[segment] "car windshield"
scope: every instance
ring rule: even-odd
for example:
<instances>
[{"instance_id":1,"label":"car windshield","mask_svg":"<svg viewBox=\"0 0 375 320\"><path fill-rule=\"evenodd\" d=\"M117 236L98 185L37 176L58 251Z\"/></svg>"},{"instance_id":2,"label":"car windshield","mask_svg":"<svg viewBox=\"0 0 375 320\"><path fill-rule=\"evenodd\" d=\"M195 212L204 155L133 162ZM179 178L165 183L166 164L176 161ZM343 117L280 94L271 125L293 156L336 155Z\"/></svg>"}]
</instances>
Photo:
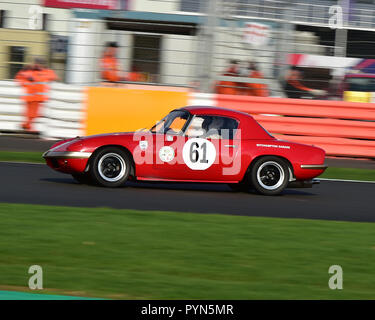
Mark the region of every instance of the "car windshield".
<instances>
[{"instance_id":1,"label":"car windshield","mask_svg":"<svg viewBox=\"0 0 375 320\"><path fill-rule=\"evenodd\" d=\"M151 128L150 132L164 134L166 133L176 135L183 134L184 129L190 116L190 113L186 111L182 110L176 110L178 111L173 111Z\"/></svg>"}]
</instances>

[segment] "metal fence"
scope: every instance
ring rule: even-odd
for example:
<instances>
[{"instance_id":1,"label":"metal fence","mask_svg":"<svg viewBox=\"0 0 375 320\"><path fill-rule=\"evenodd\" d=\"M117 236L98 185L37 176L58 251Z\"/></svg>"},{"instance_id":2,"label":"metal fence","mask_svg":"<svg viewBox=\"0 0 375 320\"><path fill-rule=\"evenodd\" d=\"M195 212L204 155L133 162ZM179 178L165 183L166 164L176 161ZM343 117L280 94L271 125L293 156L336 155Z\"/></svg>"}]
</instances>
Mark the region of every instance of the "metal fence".
<instances>
[{"instance_id":1,"label":"metal fence","mask_svg":"<svg viewBox=\"0 0 375 320\"><path fill-rule=\"evenodd\" d=\"M255 18L271 20L279 20L284 21L285 11L289 13L292 18L291 23L300 23L312 25L327 26L330 16L330 7L338 5L342 8L344 16L344 26L351 28L375 29L375 19L372 13L375 8L375 1L354 1L345 0L341 1L325 0L317 0L313 1L303 0L234 0L228 2L224 8L228 14L235 16L251 17ZM181 0L181 11L199 12L203 11L205 1L199 0Z\"/></svg>"},{"instance_id":2,"label":"metal fence","mask_svg":"<svg viewBox=\"0 0 375 320\"><path fill-rule=\"evenodd\" d=\"M47 57L50 65L58 74L63 82L82 85L95 85L102 82L100 62L105 44L110 41L116 41L119 45L118 57L120 69L125 75L134 70L142 75L139 82L148 84L191 87L204 92L214 92L222 82L235 82L225 74L231 60L238 60L239 72L236 83L240 85L248 83L258 83L267 85L271 96L286 96L283 87L283 78L289 66L289 54L310 54L326 56L336 54L339 44L335 39L322 41L313 31L298 30L296 25L317 26L327 27L330 15L329 8L338 3L334 1L317 1L312 4L304 1L258 0L168 0L152 1L153 4L170 5L170 10L148 13L146 5L142 11L116 12L100 12L93 10L55 10L43 7L41 12L30 10L31 6L41 4L36 0L29 1L20 0L11 2L1 1L6 11L0 30L0 79L12 79L17 71L37 56ZM343 2L339 2L347 15L346 27L374 29L375 19L363 5L349 7ZM267 28L266 41L262 46L246 40L246 31L249 27L248 23L259 24ZM248 62L255 62L263 77L255 79L248 76ZM310 78L310 83L323 81ZM12 6L20 7L12 11ZM35 28L28 28L34 23ZM342 49L347 45L343 42ZM35 16L39 16L41 23Z\"/></svg>"}]
</instances>

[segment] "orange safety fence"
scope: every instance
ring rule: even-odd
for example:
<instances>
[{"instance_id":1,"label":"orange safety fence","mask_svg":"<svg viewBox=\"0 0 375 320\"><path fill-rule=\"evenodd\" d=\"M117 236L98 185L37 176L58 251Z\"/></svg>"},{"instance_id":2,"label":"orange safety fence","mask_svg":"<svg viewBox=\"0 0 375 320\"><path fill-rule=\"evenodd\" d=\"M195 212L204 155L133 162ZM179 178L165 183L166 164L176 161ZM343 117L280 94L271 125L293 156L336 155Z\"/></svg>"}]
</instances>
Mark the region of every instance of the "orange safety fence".
<instances>
[{"instance_id":1,"label":"orange safety fence","mask_svg":"<svg viewBox=\"0 0 375 320\"><path fill-rule=\"evenodd\" d=\"M274 135L275 137L295 142L303 143L318 146L324 149L328 155L342 156L349 157L360 157L375 158L375 140L370 141L342 138L322 137L318 136L314 137L301 136L283 135Z\"/></svg>"},{"instance_id":2,"label":"orange safety fence","mask_svg":"<svg viewBox=\"0 0 375 320\"><path fill-rule=\"evenodd\" d=\"M370 120L375 121L375 104L354 102L338 101L311 100L301 99L279 98L244 96L228 95L217 95L216 99L219 106L233 109L253 114L263 114L261 113L284 115L295 116L343 119Z\"/></svg>"},{"instance_id":3,"label":"orange safety fence","mask_svg":"<svg viewBox=\"0 0 375 320\"><path fill-rule=\"evenodd\" d=\"M319 146L325 150L328 155L352 157L362 157L375 158L375 104L338 101L306 100L299 99L251 97L230 95L216 95L216 104L221 107L229 108L249 113L266 129L275 136L286 140Z\"/></svg>"},{"instance_id":4,"label":"orange safety fence","mask_svg":"<svg viewBox=\"0 0 375 320\"><path fill-rule=\"evenodd\" d=\"M315 136L318 134L322 137L339 137L363 139L367 139L371 136L375 138L375 122L362 121L342 120L323 118L309 118L277 116L270 116L254 115L254 118L265 127L269 131L274 133L309 136Z\"/></svg>"}]
</instances>

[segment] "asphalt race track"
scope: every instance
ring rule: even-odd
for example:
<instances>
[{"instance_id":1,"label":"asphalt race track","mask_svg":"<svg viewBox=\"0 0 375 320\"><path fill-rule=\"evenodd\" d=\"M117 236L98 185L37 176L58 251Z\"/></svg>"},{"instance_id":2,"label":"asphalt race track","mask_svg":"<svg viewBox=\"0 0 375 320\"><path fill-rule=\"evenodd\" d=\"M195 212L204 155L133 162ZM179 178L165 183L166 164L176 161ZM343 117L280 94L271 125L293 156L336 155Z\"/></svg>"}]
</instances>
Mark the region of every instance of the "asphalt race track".
<instances>
[{"instance_id":1,"label":"asphalt race track","mask_svg":"<svg viewBox=\"0 0 375 320\"><path fill-rule=\"evenodd\" d=\"M288 189L280 196L267 197L251 193L234 192L225 184L211 184L129 183L123 188L112 189L78 184L70 176L53 171L45 165L35 164L9 163L1 162L0 167L1 186L0 191L0 202L32 204L58 205L92 207L105 207L150 210L159 210L202 213L217 213L250 216L320 219L332 220L374 222L375 218L374 198L375 192L375 184L365 183L324 181L310 189Z\"/></svg>"}]
</instances>

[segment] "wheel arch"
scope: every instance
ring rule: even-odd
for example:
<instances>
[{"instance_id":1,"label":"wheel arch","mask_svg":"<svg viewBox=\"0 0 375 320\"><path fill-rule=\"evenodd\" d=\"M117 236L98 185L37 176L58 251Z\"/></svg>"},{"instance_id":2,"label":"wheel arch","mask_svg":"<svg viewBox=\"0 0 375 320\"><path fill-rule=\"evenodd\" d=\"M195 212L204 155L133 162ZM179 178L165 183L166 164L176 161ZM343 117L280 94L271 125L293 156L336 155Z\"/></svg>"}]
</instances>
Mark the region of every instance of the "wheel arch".
<instances>
[{"instance_id":1,"label":"wheel arch","mask_svg":"<svg viewBox=\"0 0 375 320\"><path fill-rule=\"evenodd\" d=\"M120 149L126 153L129 157L131 161L132 165L130 169L130 171L129 175L133 177L135 177L135 162L132 153L126 147L122 145L112 144L106 144L108 145L103 145L95 149L92 153L89 159L88 159L86 167L84 172L88 172L92 158L99 152L105 148L110 147L115 147Z\"/></svg>"}]
</instances>

